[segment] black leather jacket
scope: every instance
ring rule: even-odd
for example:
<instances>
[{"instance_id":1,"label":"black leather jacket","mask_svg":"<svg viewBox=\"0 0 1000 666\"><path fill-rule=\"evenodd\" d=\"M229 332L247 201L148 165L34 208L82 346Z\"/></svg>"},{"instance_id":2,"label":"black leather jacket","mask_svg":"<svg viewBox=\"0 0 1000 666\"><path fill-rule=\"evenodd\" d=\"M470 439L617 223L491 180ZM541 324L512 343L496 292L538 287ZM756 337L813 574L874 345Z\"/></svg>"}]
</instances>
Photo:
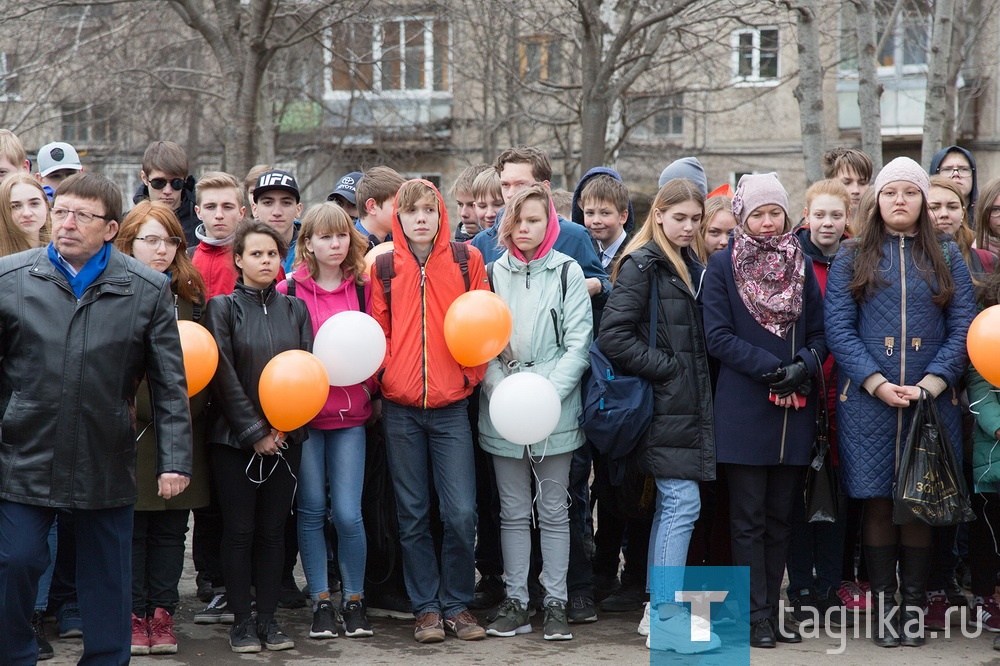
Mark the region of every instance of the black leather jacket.
<instances>
[{"instance_id":1,"label":"black leather jacket","mask_svg":"<svg viewBox=\"0 0 1000 666\"><path fill-rule=\"evenodd\" d=\"M157 450L156 472L191 473L191 429L184 368L168 277L111 248L106 268L78 300L64 275L53 266L44 248L0 258L0 412L3 416L0 449L0 498L18 503L78 509L99 509L132 505L136 502L136 469L135 394L141 379L147 377L152 391Z\"/></svg>"},{"instance_id":2,"label":"black leather jacket","mask_svg":"<svg viewBox=\"0 0 1000 666\"><path fill-rule=\"evenodd\" d=\"M277 293L274 284L262 290L246 286L240 277L233 293L212 298L207 307L204 324L214 336L219 348L219 365L210 385L212 395L208 418L208 442L227 445L249 451L257 441L269 434L271 426L267 421L259 401L259 380L264 367L277 354L291 349L312 350L312 326L304 301ZM301 444L306 435L305 427L286 434L289 441Z\"/></svg>"}]
</instances>

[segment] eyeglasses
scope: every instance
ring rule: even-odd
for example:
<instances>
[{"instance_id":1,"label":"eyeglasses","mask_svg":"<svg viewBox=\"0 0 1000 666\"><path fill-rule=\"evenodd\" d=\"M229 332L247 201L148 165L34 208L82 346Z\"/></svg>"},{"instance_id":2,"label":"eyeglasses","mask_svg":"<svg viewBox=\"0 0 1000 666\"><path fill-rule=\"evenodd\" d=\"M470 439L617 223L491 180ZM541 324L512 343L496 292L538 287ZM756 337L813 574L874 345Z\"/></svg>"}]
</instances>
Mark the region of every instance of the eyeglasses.
<instances>
[{"instance_id":1,"label":"eyeglasses","mask_svg":"<svg viewBox=\"0 0 1000 666\"><path fill-rule=\"evenodd\" d=\"M88 225L94 222L95 218L99 218L103 220L108 221L113 219L104 215L95 214L87 211L79 210L73 210L62 208L54 208L51 212L52 218L56 221L61 222L66 220L72 213L78 224Z\"/></svg>"},{"instance_id":2,"label":"eyeglasses","mask_svg":"<svg viewBox=\"0 0 1000 666\"><path fill-rule=\"evenodd\" d=\"M994 218L1000 218L1000 206L993 206L989 208L989 217Z\"/></svg>"},{"instance_id":3,"label":"eyeglasses","mask_svg":"<svg viewBox=\"0 0 1000 666\"><path fill-rule=\"evenodd\" d=\"M939 167L937 171L940 174L953 175L957 174L964 177L971 175L972 171L971 167L965 167L959 166L957 167Z\"/></svg>"},{"instance_id":4,"label":"eyeglasses","mask_svg":"<svg viewBox=\"0 0 1000 666\"><path fill-rule=\"evenodd\" d=\"M178 191L182 190L185 184L185 180L181 178L168 179L164 178L153 178L148 181L149 187L158 190L164 189L169 182L172 189Z\"/></svg>"},{"instance_id":5,"label":"eyeglasses","mask_svg":"<svg viewBox=\"0 0 1000 666\"><path fill-rule=\"evenodd\" d=\"M162 243L166 243L168 248L177 249L179 246L182 239L179 237L174 236L166 237L161 237L154 235L149 235L142 237L136 237L135 242L144 242L149 248L154 250L159 248Z\"/></svg>"}]
</instances>

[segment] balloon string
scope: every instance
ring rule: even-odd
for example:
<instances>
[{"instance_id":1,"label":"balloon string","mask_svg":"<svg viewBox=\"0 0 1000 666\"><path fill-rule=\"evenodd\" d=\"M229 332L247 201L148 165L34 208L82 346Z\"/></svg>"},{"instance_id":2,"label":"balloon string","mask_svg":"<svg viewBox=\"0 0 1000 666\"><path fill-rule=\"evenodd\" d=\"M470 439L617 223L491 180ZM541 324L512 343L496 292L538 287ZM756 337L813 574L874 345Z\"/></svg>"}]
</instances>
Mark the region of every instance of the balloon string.
<instances>
[{"instance_id":1,"label":"balloon string","mask_svg":"<svg viewBox=\"0 0 1000 666\"><path fill-rule=\"evenodd\" d=\"M345 413L349 412L352 406L351 398L349 392L343 387L336 387L341 389L345 394L348 400L348 404L346 408L339 410L339 415L342 421L346 421Z\"/></svg>"},{"instance_id":2,"label":"balloon string","mask_svg":"<svg viewBox=\"0 0 1000 666\"><path fill-rule=\"evenodd\" d=\"M996 533L989 519L989 514L986 510L989 500L988 494L983 494L983 517L990 531L995 553L1000 555L1000 545L997 540ZM987 467L976 481L975 488L979 485L989 472L993 464L993 456L1000 442L996 438L989 451ZM970 404L970 413L977 417L980 415L980 412L974 409L975 406L990 398L989 393L1000 393L1000 389L993 388L982 398ZM998 484L994 482L993 486L996 493Z\"/></svg>"},{"instance_id":3,"label":"balloon string","mask_svg":"<svg viewBox=\"0 0 1000 666\"><path fill-rule=\"evenodd\" d=\"M527 456L529 461L529 465L536 483L536 492L532 502L531 523L534 528L538 528L537 511L537 504L542 494L542 486L544 482L554 483L562 490L566 497L566 502L560 507L568 511L573 504L573 499L567 487L563 485L554 479L546 478L540 478L534 465L544 462L549 439L547 436L543 444L543 450L541 456L536 460L532 457L530 446L527 449Z\"/></svg>"}]
</instances>

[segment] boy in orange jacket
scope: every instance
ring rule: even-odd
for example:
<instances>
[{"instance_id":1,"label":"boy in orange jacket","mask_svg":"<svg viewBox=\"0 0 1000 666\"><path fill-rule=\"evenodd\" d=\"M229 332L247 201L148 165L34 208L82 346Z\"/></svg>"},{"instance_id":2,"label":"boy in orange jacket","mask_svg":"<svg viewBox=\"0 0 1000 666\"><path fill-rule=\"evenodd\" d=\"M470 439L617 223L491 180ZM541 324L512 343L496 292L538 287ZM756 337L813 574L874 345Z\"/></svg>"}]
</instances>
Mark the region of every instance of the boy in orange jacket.
<instances>
[{"instance_id":1,"label":"boy in orange jacket","mask_svg":"<svg viewBox=\"0 0 1000 666\"><path fill-rule=\"evenodd\" d=\"M468 610L474 592L476 513L474 455L467 409L468 396L483 377L486 366L462 367L449 353L443 333L445 315L451 303L467 289L489 289L481 253L467 245L450 243L447 210L440 192L428 181L410 180L399 189L394 202L392 235L395 240L395 251L373 269L373 315L387 335L387 353L379 378L383 397L383 415L389 467L395 492L406 585L416 619L414 638L421 643L442 642L446 628L462 640L479 640L487 634ZM444 532L440 563L436 556L430 528L430 485L433 476Z\"/></svg>"}]
</instances>

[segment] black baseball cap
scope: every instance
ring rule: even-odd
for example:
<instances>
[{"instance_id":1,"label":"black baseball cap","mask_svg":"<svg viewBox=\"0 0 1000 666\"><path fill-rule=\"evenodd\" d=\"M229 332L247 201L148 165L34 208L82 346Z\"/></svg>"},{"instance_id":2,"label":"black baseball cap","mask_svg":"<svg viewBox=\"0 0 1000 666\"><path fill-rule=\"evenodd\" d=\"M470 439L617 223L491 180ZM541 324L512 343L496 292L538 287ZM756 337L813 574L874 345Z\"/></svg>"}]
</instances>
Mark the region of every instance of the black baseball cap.
<instances>
[{"instance_id":1,"label":"black baseball cap","mask_svg":"<svg viewBox=\"0 0 1000 666\"><path fill-rule=\"evenodd\" d=\"M264 192L274 190L278 190L290 193L294 195L297 203L300 202L300 192L296 180L292 174L283 170L272 170L264 173L259 177L254 188L253 197L255 203L258 199L258 195Z\"/></svg>"}]
</instances>

